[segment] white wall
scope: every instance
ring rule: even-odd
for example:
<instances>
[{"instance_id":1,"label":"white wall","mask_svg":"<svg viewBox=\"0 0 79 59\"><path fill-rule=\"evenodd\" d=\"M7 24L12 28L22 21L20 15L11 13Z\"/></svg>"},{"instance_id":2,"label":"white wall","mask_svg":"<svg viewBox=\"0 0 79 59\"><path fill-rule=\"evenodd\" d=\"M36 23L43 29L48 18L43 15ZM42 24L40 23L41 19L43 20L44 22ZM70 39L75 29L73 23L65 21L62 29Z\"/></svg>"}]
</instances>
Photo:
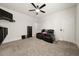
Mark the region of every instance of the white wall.
<instances>
[{"instance_id":1,"label":"white wall","mask_svg":"<svg viewBox=\"0 0 79 59\"><path fill-rule=\"evenodd\" d=\"M38 28L34 26L37 26L37 19L31 17L21 13L13 11L14 10L10 10L6 8L0 7L1 8L13 14L13 17L16 22L13 23L5 20L0 20L0 26L5 27L9 28L8 29L8 35L5 39L3 43L12 41L21 39L21 35L26 35L27 33L27 26L33 26L33 34L35 34L37 29L35 28Z\"/></svg>"},{"instance_id":2,"label":"white wall","mask_svg":"<svg viewBox=\"0 0 79 59\"><path fill-rule=\"evenodd\" d=\"M56 39L59 40L63 40L73 42L75 42L75 18L76 12L76 8L74 5L73 7L62 10L55 13L51 13L53 14L47 16L43 18L38 22L39 24L38 28L39 26L38 31L38 32L42 30L40 29L54 29L55 31ZM63 31L60 31L61 28Z\"/></svg>"},{"instance_id":3,"label":"white wall","mask_svg":"<svg viewBox=\"0 0 79 59\"><path fill-rule=\"evenodd\" d=\"M79 47L79 4L77 4L77 10L76 14L77 12L76 16L77 14L76 25L76 42L78 45Z\"/></svg>"}]
</instances>

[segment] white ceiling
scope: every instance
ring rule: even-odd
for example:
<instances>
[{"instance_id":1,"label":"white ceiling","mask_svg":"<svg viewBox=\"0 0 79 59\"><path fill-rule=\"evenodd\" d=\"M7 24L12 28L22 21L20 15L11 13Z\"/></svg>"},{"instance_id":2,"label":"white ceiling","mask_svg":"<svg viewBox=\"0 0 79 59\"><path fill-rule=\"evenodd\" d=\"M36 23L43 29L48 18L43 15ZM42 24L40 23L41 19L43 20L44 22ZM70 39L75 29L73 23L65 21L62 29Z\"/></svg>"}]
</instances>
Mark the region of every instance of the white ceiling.
<instances>
[{"instance_id":1,"label":"white ceiling","mask_svg":"<svg viewBox=\"0 0 79 59\"><path fill-rule=\"evenodd\" d=\"M67 8L71 7L77 4L73 3L46 3L46 6L43 8L41 9L47 12L45 14L40 12L37 16L35 12L30 12L27 10L34 9L34 7L29 3L0 3L0 6L8 8L12 10L26 14L37 18L41 18L54 12ZM35 5L37 5L41 6L43 3L35 3Z\"/></svg>"}]
</instances>

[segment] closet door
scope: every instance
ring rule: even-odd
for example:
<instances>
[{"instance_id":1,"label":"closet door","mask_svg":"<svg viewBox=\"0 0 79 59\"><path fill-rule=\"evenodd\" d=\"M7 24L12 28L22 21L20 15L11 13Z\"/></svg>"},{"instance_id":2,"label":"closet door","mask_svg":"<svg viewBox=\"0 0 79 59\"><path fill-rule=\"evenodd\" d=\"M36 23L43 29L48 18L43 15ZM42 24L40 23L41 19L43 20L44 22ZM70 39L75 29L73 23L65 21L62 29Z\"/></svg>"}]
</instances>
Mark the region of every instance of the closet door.
<instances>
[{"instance_id":1,"label":"closet door","mask_svg":"<svg viewBox=\"0 0 79 59\"><path fill-rule=\"evenodd\" d=\"M32 37L32 26L27 26L27 38Z\"/></svg>"}]
</instances>

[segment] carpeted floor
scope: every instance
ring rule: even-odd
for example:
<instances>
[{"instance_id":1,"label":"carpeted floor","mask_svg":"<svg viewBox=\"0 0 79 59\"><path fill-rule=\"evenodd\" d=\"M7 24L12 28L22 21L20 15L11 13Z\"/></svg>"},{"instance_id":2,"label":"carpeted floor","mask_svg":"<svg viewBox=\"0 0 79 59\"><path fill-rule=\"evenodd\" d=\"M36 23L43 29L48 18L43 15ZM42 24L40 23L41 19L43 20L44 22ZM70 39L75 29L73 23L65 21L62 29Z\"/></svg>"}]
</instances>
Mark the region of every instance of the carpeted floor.
<instances>
[{"instance_id":1,"label":"carpeted floor","mask_svg":"<svg viewBox=\"0 0 79 59\"><path fill-rule=\"evenodd\" d=\"M77 48L76 44L70 43L72 42L62 41L57 41L52 44L46 42L42 40L40 40L36 38L33 37L33 38L26 39L22 40L18 40L16 41L3 44L0 46L0 56L79 56L79 48Z\"/></svg>"}]
</instances>

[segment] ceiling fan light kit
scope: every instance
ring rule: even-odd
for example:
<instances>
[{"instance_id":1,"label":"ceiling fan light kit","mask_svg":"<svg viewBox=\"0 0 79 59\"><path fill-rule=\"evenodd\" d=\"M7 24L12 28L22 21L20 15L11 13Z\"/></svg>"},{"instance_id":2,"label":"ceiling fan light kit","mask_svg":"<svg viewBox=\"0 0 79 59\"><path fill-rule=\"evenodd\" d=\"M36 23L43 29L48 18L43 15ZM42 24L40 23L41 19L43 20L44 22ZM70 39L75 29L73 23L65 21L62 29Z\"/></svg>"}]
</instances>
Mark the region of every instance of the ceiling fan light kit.
<instances>
[{"instance_id":1,"label":"ceiling fan light kit","mask_svg":"<svg viewBox=\"0 0 79 59\"><path fill-rule=\"evenodd\" d=\"M45 11L41 10L42 8L46 6L46 4L43 4L43 5L39 7L37 4L37 6L33 3L31 3L35 9L29 10L30 11L35 11L37 16L39 12L45 13Z\"/></svg>"},{"instance_id":2,"label":"ceiling fan light kit","mask_svg":"<svg viewBox=\"0 0 79 59\"><path fill-rule=\"evenodd\" d=\"M40 10L38 9L35 10L36 12L40 12Z\"/></svg>"}]
</instances>

